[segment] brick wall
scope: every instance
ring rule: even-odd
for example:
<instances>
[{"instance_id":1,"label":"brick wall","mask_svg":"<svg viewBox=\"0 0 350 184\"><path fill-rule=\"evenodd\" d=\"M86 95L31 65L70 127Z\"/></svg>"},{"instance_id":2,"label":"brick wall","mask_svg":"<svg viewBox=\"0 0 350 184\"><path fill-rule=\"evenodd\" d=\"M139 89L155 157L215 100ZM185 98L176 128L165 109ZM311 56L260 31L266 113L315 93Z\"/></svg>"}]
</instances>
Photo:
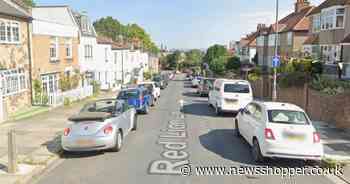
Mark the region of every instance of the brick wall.
<instances>
[{"instance_id":1,"label":"brick wall","mask_svg":"<svg viewBox=\"0 0 350 184\"><path fill-rule=\"evenodd\" d=\"M312 120L322 121L326 122L331 123L340 128L350 128L350 92L343 94L332 96L326 95L319 92L311 89L306 86L302 87L278 88L278 101L282 102L291 103L295 104L306 110L308 114ZM252 82L252 86L254 93L254 97L260 99L271 99L271 92L264 93L264 88L268 91L272 91L272 80L259 80L255 82Z\"/></svg>"}]
</instances>

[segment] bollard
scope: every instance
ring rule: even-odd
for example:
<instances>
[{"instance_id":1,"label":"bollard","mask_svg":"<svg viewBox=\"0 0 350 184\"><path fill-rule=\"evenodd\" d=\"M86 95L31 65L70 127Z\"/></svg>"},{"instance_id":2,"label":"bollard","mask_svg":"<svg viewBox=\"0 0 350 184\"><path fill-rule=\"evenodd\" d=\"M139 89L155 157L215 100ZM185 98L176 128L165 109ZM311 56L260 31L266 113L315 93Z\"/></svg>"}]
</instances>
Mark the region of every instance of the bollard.
<instances>
[{"instance_id":1,"label":"bollard","mask_svg":"<svg viewBox=\"0 0 350 184\"><path fill-rule=\"evenodd\" d=\"M14 130L10 130L8 133L8 173L13 174L15 174L16 173L18 168L17 167L17 152L16 141L15 132Z\"/></svg>"}]
</instances>

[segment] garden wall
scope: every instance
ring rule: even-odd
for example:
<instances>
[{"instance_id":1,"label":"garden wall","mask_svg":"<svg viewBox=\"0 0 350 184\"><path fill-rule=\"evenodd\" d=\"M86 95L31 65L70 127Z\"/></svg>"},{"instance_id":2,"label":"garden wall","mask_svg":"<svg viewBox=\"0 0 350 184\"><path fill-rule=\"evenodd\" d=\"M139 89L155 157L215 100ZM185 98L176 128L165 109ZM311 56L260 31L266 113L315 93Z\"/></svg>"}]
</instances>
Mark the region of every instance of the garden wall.
<instances>
[{"instance_id":1,"label":"garden wall","mask_svg":"<svg viewBox=\"0 0 350 184\"><path fill-rule=\"evenodd\" d=\"M350 128L350 92L334 96L326 95L319 92L311 89L306 85L303 87L297 87L279 88L277 93L278 97L278 101L283 102L292 103L297 105L306 110L312 120L318 121L322 121L330 123L340 128ZM264 78L254 82L252 82L252 86L254 93L254 97L258 99L270 100L272 95L272 80L268 78Z\"/></svg>"}]
</instances>

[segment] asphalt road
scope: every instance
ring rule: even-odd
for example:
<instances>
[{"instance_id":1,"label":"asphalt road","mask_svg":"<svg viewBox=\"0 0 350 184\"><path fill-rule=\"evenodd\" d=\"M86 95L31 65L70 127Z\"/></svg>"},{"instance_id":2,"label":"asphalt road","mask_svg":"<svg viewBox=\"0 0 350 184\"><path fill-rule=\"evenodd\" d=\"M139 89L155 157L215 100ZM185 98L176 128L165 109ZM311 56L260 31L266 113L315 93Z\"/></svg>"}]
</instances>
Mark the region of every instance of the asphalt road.
<instances>
[{"instance_id":1,"label":"asphalt road","mask_svg":"<svg viewBox=\"0 0 350 184\"><path fill-rule=\"evenodd\" d=\"M65 155L57 166L51 169L35 182L41 184L100 184L123 183L127 184L152 183L170 184L211 183L247 183L279 184L310 183L327 184L332 182L323 176L297 176L293 177L244 175L236 176L198 176L194 175L194 166L225 166L229 167L250 166L255 166L250 155L250 147L241 139L235 137L233 119L231 115L220 117L215 117L213 109L209 108L206 102L207 98L198 97L185 81L177 80L170 83L168 88L162 91L161 99L158 105L152 109L150 115L139 115L139 130L131 133L124 141L123 151L117 153L109 152L102 152L82 153ZM291 160L271 160L263 166L280 167L294 167L303 166L302 162ZM178 175L183 164L189 163L192 167L192 176L182 176ZM180 100L183 100L183 113L180 112Z\"/></svg>"}]
</instances>

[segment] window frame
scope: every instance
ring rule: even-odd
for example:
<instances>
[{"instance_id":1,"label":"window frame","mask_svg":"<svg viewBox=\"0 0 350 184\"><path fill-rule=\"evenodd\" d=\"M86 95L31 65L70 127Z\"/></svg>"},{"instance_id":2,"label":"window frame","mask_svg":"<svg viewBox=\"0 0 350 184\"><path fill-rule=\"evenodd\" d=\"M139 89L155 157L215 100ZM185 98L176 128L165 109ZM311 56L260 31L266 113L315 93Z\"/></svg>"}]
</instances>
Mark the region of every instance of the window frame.
<instances>
[{"instance_id":1,"label":"window frame","mask_svg":"<svg viewBox=\"0 0 350 184\"><path fill-rule=\"evenodd\" d=\"M0 24L2 23L4 27L3 33L4 33L3 37L1 37L5 39L0 39L0 43L5 44L20 44L21 42L21 25L19 21L9 20L4 19L0 19ZM15 30L17 30L17 32L15 35ZM13 38L17 38L16 40Z\"/></svg>"},{"instance_id":2,"label":"window frame","mask_svg":"<svg viewBox=\"0 0 350 184\"><path fill-rule=\"evenodd\" d=\"M3 88L1 92L2 92L3 96L10 96L19 94L28 90L28 76L25 71L24 69L16 68L17 69L12 69L0 71L0 75L2 76L2 82Z\"/></svg>"},{"instance_id":3,"label":"window frame","mask_svg":"<svg viewBox=\"0 0 350 184\"><path fill-rule=\"evenodd\" d=\"M65 48L66 54L65 52L65 57L68 59L72 59L73 57L73 45L72 41L73 42L71 38L67 38L69 39L66 39Z\"/></svg>"},{"instance_id":4,"label":"window frame","mask_svg":"<svg viewBox=\"0 0 350 184\"><path fill-rule=\"evenodd\" d=\"M51 37L50 40L50 46L49 53L50 61L53 62L57 62L59 59L59 41L58 37ZM55 53L55 56L52 55L52 53ZM51 52L54 50L56 52Z\"/></svg>"},{"instance_id":5,"label":"window frame","mask_svg":"<svg viewBox=\"0 0 350 184\"><path fill-rule=\"evenodd\" d=\"M334 30L340 29L344 29L345 27L347 10L345 6L331 6L333 7L326 8L321 10L321 31ZM343 18L343 25L341 26L337 26L337 18L340 16L344 17ZM337 14L339 9L344 9L344 10L343 14L339 15Z\"/></svg>"}]
</instances>

